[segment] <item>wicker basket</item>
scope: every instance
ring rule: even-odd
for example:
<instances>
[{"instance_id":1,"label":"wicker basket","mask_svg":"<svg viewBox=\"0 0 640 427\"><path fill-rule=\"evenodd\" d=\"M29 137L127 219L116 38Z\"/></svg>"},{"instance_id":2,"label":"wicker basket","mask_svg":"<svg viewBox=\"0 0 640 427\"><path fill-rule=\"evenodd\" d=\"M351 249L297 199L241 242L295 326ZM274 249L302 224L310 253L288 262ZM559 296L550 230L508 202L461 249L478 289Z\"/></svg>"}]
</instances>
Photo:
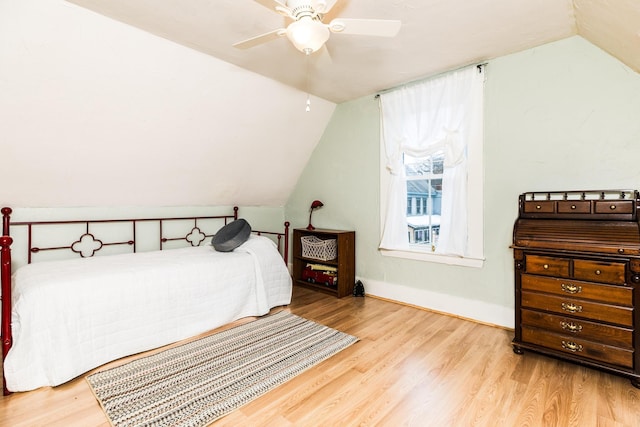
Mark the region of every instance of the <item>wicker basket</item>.
<instances>
[{"instance_id":1,"label":"wicker basket","mask_svg":"<svg viewBox=\"0 0 640 427\"><path fill-rule=\"evenodd\" d=\"M331 239L323 240L315 236L310 235L301 237L302 251L302 256L306 258L316 259L326 261L336 259L337 255L337 246L336 239Z\"/></svg>"}]
</instances>

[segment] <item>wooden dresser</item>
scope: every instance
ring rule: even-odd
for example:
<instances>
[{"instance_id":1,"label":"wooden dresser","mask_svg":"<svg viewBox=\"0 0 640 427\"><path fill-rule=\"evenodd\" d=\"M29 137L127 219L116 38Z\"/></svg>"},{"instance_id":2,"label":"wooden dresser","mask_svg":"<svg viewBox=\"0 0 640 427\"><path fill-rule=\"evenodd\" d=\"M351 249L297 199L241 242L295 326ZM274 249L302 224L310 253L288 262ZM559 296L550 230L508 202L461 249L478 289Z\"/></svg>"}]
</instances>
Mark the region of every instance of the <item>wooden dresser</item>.
<instances>
[{"instance_id":1,"label":"wooden dresser","mask_svg":"<svg viewBox=\"0 0 640 427\"><path fill-rule=\"evenodd\" d=\"M600 191L538 192L521 194L519 198L519 216L514 225L513 238L515 277L515 336L512 349L520 355L526 349L629 377L634 386L640 388L640 314L638 308L640 301L640 228L639 222L640 196L637 190L608 190Z\"/></svg>"}]
</instances>

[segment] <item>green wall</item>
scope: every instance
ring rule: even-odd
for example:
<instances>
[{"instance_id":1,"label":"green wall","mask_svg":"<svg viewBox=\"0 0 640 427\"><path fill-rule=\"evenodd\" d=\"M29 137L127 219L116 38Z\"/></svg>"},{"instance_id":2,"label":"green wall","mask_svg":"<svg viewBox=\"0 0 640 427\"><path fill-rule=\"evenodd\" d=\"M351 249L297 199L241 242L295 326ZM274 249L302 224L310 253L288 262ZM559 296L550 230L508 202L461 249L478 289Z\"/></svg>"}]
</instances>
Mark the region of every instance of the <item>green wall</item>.
<instances>
[{"instance_id":1,"label":"green wall","mask_svg":"<svg viewBox=\"0 0 640 427\"><path fill-rule=\"evenodd\" d=\"M483 268L463 267L385 257L378 252L379 234L379 109L374 94L338 106L285 208L285 216L296 227L307 226L309 204L315 199L321 199L326 206L314 212L313 225L328 228L351 229L356 230L356 274L365 283L368 293L504 326L513 326L513 268L510 248L512 227L517 214L517 195L525 191L576 190L628 188L640 189L640 174L636 160L640 154L640 75L580 37L571 38L490 61L486 69L485 104L485 136L484 243L486 260Z\"/></svg>"}]
</instances>

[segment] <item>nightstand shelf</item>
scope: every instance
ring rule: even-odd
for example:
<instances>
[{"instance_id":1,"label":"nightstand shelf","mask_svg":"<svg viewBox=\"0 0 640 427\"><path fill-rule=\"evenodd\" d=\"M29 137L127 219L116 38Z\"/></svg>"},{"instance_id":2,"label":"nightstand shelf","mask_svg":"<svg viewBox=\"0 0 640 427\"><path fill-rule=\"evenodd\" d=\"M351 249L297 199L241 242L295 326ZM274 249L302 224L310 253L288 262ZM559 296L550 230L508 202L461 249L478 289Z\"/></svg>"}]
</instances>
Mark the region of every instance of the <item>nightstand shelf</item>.
<instances>
[{"instance_id":1,"label":"nightstand shelf","mask_svg":"<svg viewBox=\"0 0 640 427\"><path fill-rule=\"evenodd\" d=\"M355 281L355 231L317 229L313 230L301 229L295 229L293 233L293 277L294 285L309 288L334 295L339 298L352 294ZM302 244L301 239L306 236L314 236L323 240L336 239L336 258L331 260L322 260L303 256ZM332 283L328 275L326 280L321 275L317 281L313 278L304 278L304 272L308 265L314 265L326 268L337 276L336 284Z\"/></svg>"}]
</instances>

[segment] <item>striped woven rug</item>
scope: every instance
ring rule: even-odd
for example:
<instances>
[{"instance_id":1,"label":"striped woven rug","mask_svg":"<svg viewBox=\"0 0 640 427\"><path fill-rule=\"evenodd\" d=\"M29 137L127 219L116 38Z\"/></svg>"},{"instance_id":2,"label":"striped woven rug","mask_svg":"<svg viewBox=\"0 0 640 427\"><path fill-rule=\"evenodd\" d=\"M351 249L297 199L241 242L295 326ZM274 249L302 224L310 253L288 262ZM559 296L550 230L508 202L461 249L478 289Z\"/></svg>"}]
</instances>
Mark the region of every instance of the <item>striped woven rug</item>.
<instances>
[{"instance_id":1,"label":"striped woven rug","mask_svg":"<svg viewBox=\"0 0 640 427\"><path fill-rule=\"evenodd\" d=\"M114 427L137 426L205 426L292 378L303 371L335 354L356 342L357 338L286 312L282 311L207 337L88 376L87 381Z\"/></svg>"}]
</instances>

